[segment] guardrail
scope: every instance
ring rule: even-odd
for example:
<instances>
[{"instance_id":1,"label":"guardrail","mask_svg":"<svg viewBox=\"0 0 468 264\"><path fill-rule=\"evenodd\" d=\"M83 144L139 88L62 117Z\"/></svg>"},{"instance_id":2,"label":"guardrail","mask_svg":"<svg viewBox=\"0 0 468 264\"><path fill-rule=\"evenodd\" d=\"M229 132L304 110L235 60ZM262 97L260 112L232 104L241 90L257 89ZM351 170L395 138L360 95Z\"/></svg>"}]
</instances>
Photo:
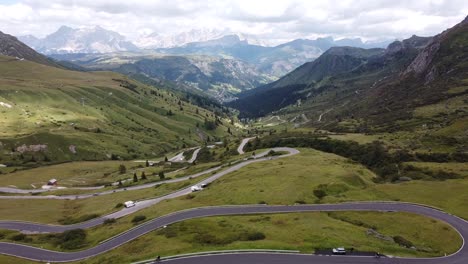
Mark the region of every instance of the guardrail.
<instances>
[{"instance_id":1,"label":"guardrail","mask_svg":"<svg viewBox=\"0 0 468 264\"><path fill-rule=\"evenodd\" d=\"M201 252L182 254L172 256L162 257L161 256L161 260L165 260L197 256L213 255L220 254L225 254L248 253L270 253L293 254L297 254L301 252L297 250L283 250L261 249L246 249L244 250L233 250L211 251ZM152 263L156 262L155 258L151 259L136 262L132 262L132 264L141 264Z\"/></svg>"}]
</instances>

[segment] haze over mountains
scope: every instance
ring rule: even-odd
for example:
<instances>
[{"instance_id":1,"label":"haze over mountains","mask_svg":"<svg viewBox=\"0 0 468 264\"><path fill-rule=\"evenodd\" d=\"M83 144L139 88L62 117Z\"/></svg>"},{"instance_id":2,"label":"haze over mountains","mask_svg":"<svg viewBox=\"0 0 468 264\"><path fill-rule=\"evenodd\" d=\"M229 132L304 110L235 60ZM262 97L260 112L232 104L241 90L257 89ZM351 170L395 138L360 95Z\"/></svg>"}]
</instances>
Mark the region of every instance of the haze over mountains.
<instances>
[{"instance_id":1,"label":"haze over mountains","mask_svg":"<svg viewBox=\"0 0 468 264\"><path fill-rule=\"evenodd\" d=\"M205 28L197 29L192 29L184 32L171 34L162 34L155 32L141 36L132 42L117 32L105 29L99 26L90 27L74 28L66 26L62 26L55 32L50 34L43 38L38 38L32 35L18 36L21 41L40 52L46 54L81 53L105 53L121 51L135 51L139 49L160 49L180 47L190 43L210 41L230 36L237 36L239 41L243 41L251 45L269 47L279 46L288 43L288 42L278 44L261 39L255 35L239 32L235 32L229 29L222 30ZM327 42L334 46L348 45L360 47L384 47L391 41L386 41L365 43L359 38L334 40L330 37L316 39L323 44ZM309 45L316 44L321 47L319 43L309 43ZM290 42L301 41L305 41L297 39Z\"/></svg>"}]
</instances>

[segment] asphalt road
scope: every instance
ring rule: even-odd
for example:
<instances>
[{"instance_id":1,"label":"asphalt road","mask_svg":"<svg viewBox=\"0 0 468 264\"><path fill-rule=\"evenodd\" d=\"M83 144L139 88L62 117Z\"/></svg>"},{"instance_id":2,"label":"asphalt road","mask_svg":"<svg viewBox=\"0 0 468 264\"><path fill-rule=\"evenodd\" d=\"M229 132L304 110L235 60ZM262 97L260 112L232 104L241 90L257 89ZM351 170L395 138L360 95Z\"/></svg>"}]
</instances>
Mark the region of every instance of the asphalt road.
<instances>
[{"instance_id":1,"label":"asphalt road","mask_svg":"<svg viewBox=\"0 0 468 264\"><path fill-rule=\"evenodd\" d=\"M40 193L50 191L49 189L22 189L7 187L0 187L0 192L6 193L25 194L36 193ZM79 199L88 198L94 195L92 194L85 195L78 195L50 196L37 196L33 198L30 196L25 196L18 199ZM153 183L130 187L126 190L135 190L136 186L139 189L153 187L160 184L165 183L171 183L171 179L167 181L162 181L157 183ZM68 190L96 190L101 189L106 187L104 186L98 186L94 187L81 187L65 188ZM181 178L175 179L176 182L183 180L200 176L213 171L212 169L203 172ZM177 155L171 158L170 161L175 162L180 162L184 161L183 151ZM196 159L201 148L191 148L195 149L190 160L187 161L192 164ZM113 193L113 191L107 191L96 193L99 195ZM9 199L13 196L0 196L0 199ZM144 160L140 162L145 162Z\"/></svg>"},{"instance_id":2,"label":"asphalt road","mask_svg":"<svg viewBox=\"0 0 468 264\"><path fill-rule=\"evenodd\" d=\"M238 148L237 150L240 155L241 153L241 155L245 153L244 150L243 150L248 141L249 141L255 137L251 137L249 138L244 138L241 142L241 143Z\"/></svg>"},{"instance_id":3,"label":"asphalt road","mask_svg":"<svg viewBox=\"0 0 468 264\"><path fill-rule=\"evenodd\" d=\"M133 213L156 204L165 200L177 198L191 193L191 186L189 186L166 195L137 202L135 206L128 208L124 208L118 211L102 217L97 218L84 222L71 225L45 225L33 223L28 223L12 221L0 221L0 229L16 230L28 233L33 233L37 232L44 233L58 233L73 229L79 228L84 229L96 226L102 224L106 219L113 218L119 218ZM245 160L215 174L199 182L197 185L210 184L216 180L226 175L250 164L267 160L281 158L297 154L300 152L293 148L280 147L272 149L276 151L283 151L289 153L279 156L261 158L268 154L269 150L256 155L256 159ZM0 198L9 199L37 199L36 196L5 196ZM161 182L148 185L141 185L127 188L127 190L132 190L151 187ZM62 199L69 196L40 196L43 198L37 198L38 199ZM187 177L166 181L166 183L180 181L188 179L188 177ZM87 198L92 197L94 194L85 194L78 197ZM98 194L100 195L112 193L114 191L108 191ZM214 168L207 171L214 171L220 168ZM207 174L205 170L202 174ZM123 189L118 189L118 191L123 191ZM78 196L73 196L69 198L77 197Z\"/></svg>"},{"instance_id":4,"label":"asphalt road","mask_svg":"<svg viewBox=\"0 0 468 264\"><path fill-rule=\"evenodd\" d=\"M0 196L0 199L61 199L66 200L81 199L90 198L94 196L97 196L109 194L125 191L136 190L148 188L167 183L173 183L183 181L190 179L196 178L215 171L222 167L218 166L195 174L169 180L161 181L150 183L132 186L131 187L115 189L99 192L85 194L75 195L59 195L35 196L27 195L23 196L19 195L11 196ZM11 192L16 193L29 193L29 191L23 192L15 192L18 191L26 191L19 189L12 189ZM0 188L0 192L3 190ZM9 190L4 192L10 192ZM42 191L37 190L41 193Z\"/></svg>"},{"instance_id":5,"label":"asphalt road","mask_svg":"<svg viewBox=\"0 0 468 264\"><path fill-rule=\"evenodd\" d=\"M189 219L212 216L227 215L237 215L283 213L325 211L397 211L414 213L441 220L446 222L456 229L464 239L468 237L468 222L460 218L429 207L406 203L364 202L360 203L327 204L313 205L277 206L260 205L248 206L207 207L182 211L171 214L152 220L102 243L95 247L82 251L66 253L41 249L24 245L0 242L0 253L38 261L59 262L75 261L98 255L117 247L147 233L164 226ZM414 263L465 264L468 259L468 249L464 244L458 252L448 257L436 258L385 258L377 259L369 257L345 256L335 256L331 257L311 255L291 254L269 254L252 253L220 255L194 257L164 261L166 263L177 264L181 263L200 264L222 263L227 264L231 263L254 264L266 263L270 264L281 263L293 263L297 264L314 263L332 264L339 263ZM19 221L16 225L23 225Z\"/></svg>"}]
</instances>

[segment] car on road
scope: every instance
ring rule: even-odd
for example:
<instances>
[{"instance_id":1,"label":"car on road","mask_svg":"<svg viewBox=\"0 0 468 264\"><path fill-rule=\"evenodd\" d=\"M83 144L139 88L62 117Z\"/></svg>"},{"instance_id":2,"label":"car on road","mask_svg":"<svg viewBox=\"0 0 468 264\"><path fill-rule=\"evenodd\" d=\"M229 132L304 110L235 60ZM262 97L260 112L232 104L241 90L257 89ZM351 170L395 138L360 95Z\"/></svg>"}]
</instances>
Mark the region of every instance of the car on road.
<instances>
[{"instance_id":1,"label":"car on road","mask_svg":"<svg viewBox=\"0 0 468 264\"><path fill-rule=\"evenodd\" d=\"M340 247L338 248L334 248L332 249L332 253L335 255L345 255L346 253L346 251L344 247Z\"/></svg>"},{"instance_id":2,"label":"car on road","mask_svg":"<svg viewBox=\"0 0 468 264\"><path fill-rule=\"evenodd\" d=\"M194 185L196 186L192 186L191 189L192 192L201 191L202 189L202 187L198 185Z\"/></svg>"},{"instance_id":3,"label":"car on road","mask_svg":"<svg viewBox=\"0 0 468 264\"><path fill-rule=\"evenodd\" d=\"M133 201L126 201L125 203L124 201L124 206L127 208L135 206L137 204Z\"/></svg>"}]
</instances>

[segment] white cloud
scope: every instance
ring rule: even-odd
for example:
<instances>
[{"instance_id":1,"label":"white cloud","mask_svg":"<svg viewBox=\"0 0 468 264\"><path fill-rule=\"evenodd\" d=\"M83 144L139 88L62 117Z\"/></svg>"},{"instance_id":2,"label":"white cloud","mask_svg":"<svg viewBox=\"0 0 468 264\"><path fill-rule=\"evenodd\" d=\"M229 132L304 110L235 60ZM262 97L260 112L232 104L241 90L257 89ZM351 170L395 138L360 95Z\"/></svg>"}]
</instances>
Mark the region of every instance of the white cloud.
<instances>
[{"instance_id":1,"label":"white cloud","mask_svg":"<svg viewBox=\"0 0 468 264\"><path fill-rule=\"evenodd\" d=\"M156 32L164 34L188 31L193 28L207 28L228 29L256 35L266 40L286 40L301 38L322 36L347 37L362 37L366 39L383 39L406 38L413 34L422 35L433 35L461 21L468 13L468 1L456 0L420 0L416 1L396 0L341 0L319 1L297 0L286 1L278 0L228 0L224 1L214 0L136 0L132 1L124 0L19 0L15 2L10 0L5 3L0 2L0 30L15 35L31 34L42 37L55 31L63 24L74 27L99 25L107 29L116 31L133 40L143 33Z\"/></svg>"}]
</instances>

